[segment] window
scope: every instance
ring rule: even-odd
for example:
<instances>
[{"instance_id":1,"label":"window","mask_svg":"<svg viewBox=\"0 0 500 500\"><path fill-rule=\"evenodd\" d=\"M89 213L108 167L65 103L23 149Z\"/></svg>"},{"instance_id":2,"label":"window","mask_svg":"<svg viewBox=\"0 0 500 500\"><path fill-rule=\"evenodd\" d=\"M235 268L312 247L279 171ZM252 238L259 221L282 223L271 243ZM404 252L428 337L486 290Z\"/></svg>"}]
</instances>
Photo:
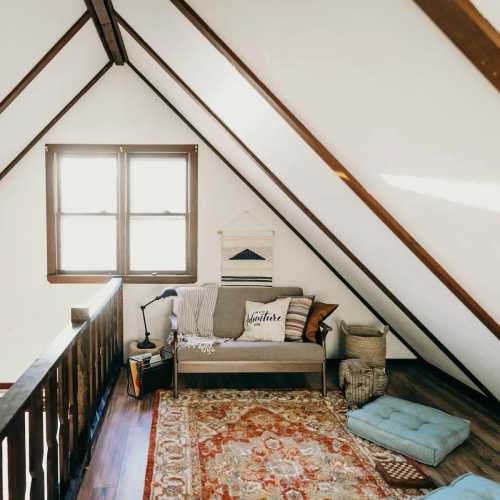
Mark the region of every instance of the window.
<instances>
[{"instance_id":1,"label":"window","mask_svg":"<svg viewBox=\"0 0 500 500\"><path fill-rule=\"evenodd\" d=\"M192 283L196 281L197 245L197 145L163 146L101 146L79 145L47 145L46 150L48 279L52 282L102 282L113 276L123 276L126 282Z\"/></svg>"}]
</instances>

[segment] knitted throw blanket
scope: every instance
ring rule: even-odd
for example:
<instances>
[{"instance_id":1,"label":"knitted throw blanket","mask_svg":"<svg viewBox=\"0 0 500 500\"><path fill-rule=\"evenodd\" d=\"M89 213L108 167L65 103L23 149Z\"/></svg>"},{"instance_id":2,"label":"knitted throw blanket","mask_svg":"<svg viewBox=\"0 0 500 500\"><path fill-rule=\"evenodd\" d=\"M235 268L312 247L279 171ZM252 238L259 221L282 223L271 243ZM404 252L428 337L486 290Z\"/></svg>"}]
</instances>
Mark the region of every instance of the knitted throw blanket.
<instances>
[{"instance_id":1,"label":"knitted throw blanket","mask_svg":"<svg viewBox=\"0 0 500 500\"><path fill-rule=\"evenodd\" d=\"M173 311L178 321L178 330L181 335L208 337L213 337L213 319L218 293L218 286L196 286L194 287L178 287L177 292L178 296L174 303Z\"/></svg>"},{"instance_id":2,"label":"knitted throw blanket","mask_svg":"<svg viewBox=\"0 0 500 500\"><path fill-rule=\"evenodd\" d=\"M215 350L215 346L225 342L235 340L231 338L221 338L213 336L211 337L204 337L184 335L180 335L179 340L178 349L194 348L199 349L202 353L207 354L212 354Z\"/></svg>"},{"instance_id":3,"label":"knitted throw blanket","mask_svg":"<svg viewBox=\"0 0 500 500\"><path fill-rule=\"evenodd\" d=\"M177 289L178 296L174 303L174 307L173 311L178 320L179 343L178 347L181 349L186 348L198 348L202 353L210 354L214 352L216 345L233 339L215 337L213 333L213 319L218 293L218 286L210 285L209 286L193 287L181 287Z\"/></svg>"}]
</instances>

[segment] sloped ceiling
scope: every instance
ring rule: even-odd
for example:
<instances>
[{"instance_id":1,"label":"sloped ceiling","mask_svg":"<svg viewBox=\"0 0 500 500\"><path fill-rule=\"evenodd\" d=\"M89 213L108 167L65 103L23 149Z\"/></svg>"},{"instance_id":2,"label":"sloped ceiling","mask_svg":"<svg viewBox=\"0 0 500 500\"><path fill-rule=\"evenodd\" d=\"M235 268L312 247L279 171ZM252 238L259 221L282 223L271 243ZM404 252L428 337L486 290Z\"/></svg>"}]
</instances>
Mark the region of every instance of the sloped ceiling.
<instances>
[{"instance_id":1,"label":"sloped ceiling","mask_svg":"<svg viewBox=\"0 0 500 500\"><path fill-rule=\"evenodd\" d=\"M86 10L84 3L79 0L62 0L40 1L18 0L20 1L6 1L1 3L0 30L0 60L2 64L0 75L0 101L24 76L50 48Z\"/></svg>"},{"instance_id":2,"label":"sloped ceiling","mask_svg":"<svg viewBox=\"0 0 500 500\"><path fill-rule=\"evenodd\" d=\"M194 0L189 2L238 54L389 210L498 322L499 258L500 233L490 230L499 223L496 199L500 189L498 134L500 127L500 103L496 94L412 3L391 3L390 10L364 2L286 2L247 2L243 0L220 0L210 3ZM171 3L160 0L115 0L114 8L179 75L238 137L240 143L196 102L122 29L130 62L177 107L318 250L425 359L478 390L478 386L445 353L457 357L483 387L499 399L498 374L500 351L498 340L386 227L295 133L234 68ZM0 151L0 165L5 165L48 120L108 60L92 25L88 22L64 49L26 89L25 94L0 115L0 133L7 138ZM397 305L358 268L258 165L259 161L305 205L328 231L335 234L405 306ZM61 34L82 13L80 2L71 2L56 16ZM0 81L0 91L7 92L30 67L11 60L9 79ZM440 350L423 332L429 329L445 347ZM48 22L44 40L50 46L55 28ZM40 57L34 49L21 57L27 61ZM253 157L240 146L243 141ZM22 17L22 8L13 14Z\"/></svg>"}]
</instances>

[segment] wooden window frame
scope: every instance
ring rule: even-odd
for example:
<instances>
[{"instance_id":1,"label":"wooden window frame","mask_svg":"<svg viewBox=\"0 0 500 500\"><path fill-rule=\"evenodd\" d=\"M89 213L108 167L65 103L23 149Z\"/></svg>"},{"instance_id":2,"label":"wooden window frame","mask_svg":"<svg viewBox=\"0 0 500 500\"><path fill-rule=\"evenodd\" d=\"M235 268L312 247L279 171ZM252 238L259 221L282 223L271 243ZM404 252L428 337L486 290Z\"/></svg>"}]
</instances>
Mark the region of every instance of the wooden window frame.
<instances>
[{"instance_id":1,"label":"wooden window frame","mask_svg":"<svg viewBox=\"0 0 500 500\"><path fill-rule=\"evenodd\" d=\"M157 283L172 284L195 283L197 279L197 239L198 165L198 145L86 145L64 144L47 144L45 148L46 152L46 200L47 232L47 280L52 283L103 283L114 277L121 277L125 283ZM57 155L66 153L86 155L111 154L116 155L118 164L117 201L117 270L109 272L70 272L60 270L58 265L60 240L59 235L59 181ZM186 220L186 271L163 271L145 272L129 271L129 222L130 218L129 205L129 187L128 180L129 164L128 157L140 154L149 155L162 154L187 156L187 199L185 216Z\"/></svg>"}]
</instances>

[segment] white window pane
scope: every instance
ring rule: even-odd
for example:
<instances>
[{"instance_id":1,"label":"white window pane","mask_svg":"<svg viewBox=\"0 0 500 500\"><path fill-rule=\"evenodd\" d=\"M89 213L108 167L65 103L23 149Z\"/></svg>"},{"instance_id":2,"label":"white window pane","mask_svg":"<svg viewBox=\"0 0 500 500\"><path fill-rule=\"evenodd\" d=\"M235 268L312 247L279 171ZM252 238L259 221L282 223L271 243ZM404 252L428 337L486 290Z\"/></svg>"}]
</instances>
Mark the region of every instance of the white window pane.
<instances>
[{"instance_id":1,"label":"white window pane","mask_svg":"<svg viewBox=\"0 0 500 500\"><path fill-rule=\"evenodd\" d=\"M129 176L130 212L141 213L161 213L165 212L186 213L186 190L187 158L148 156L143 157L131 156L129 162Z\"/></svg>"},{"instance_id":2,"label":"white window pane","mask_svg":"<svg viewBox=\"0 0 500 500\"><path fill-rule=\"evenodd\" d=\"M64 271L115 271L117 267L116 262L116 244L117 238L116 234L117 226L115 216L61 216L60 225L60 268Z\"/></svg>"},{"instance_id":3,"label":"white window pane","mask_svg":"<svg viewBox=\"0 0 500 500\"><path fill-rule=\"evenodd\" d=\"M129 237L130 253L130 271L186 271L186 224L185 217L133 216L130 219Z\"/></svg>"},{"instance_id":4,"label":"white window pane","mask_svg":"<svg viewBox=\"0 0 500 500\"><path fill-rule=\"evenodd\" d=\"M115 157L74 156L62 155L59 160L59 164L61 212L72 213L90 212L95 213L105 211L113 213L117 212L117 161Z\"/></svg>"}]
</instances>

